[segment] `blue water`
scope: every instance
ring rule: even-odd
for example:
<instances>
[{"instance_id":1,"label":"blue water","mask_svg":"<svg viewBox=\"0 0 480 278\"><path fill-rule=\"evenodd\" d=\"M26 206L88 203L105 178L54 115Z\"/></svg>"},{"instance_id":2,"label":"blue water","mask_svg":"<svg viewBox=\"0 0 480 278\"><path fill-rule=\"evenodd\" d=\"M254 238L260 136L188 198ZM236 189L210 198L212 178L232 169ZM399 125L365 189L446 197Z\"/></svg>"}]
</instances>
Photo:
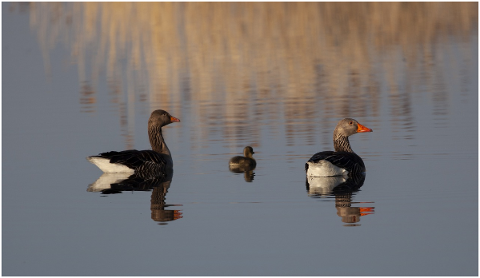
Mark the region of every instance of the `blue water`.
<instances>
[{"instance_id":1,"label":"blue water","mask_svg":"<svg viewBox=\"0 0 480 278\"><path fill-rule=\"evenodd\" d=\"M158 107L158 101L142 101L136 96L131 100L126 89L115 103L104 71L99 74L95 105L85 103L77 65L69 60L71 50L60 44L50 51L50 74L35 32L29 25L29 13L9 12L8 4L3 4L2 169L2 275L456 275L478 275L478 37L475 29L466 40L454 37L446 41L429 45L435 52L434 66L411 69L405 64L398 63L393 88L388 75L380 70L375 71L379 92L347 100L343 97L315 95L311 98L293 97L254 89L249 98L232 101L217 97L220 89L204 100L188 96L196 92L179 86L183 93ZM103 173L84 158L104 151L149 148L146 126L151 110L163 108L182 121L163 128L174 162L174 173L170 184L161 188L162 194L154 190L103 194L89 188ZM306 187L304 164L313 153L332 149L332 132L339 119L346 116L354 117L374 132L354 135L350 139L353 149L363 158L367 168L366 180L359 191L348 194L317 194ZM247 144L253 147L257 161L253 181L247 182L242 174L229 171L228 160L241 152ZM399 52L378 57L377 63L397 63ZM152 200L161 196L166 206L156 206Z\"/></svg>"}]
</instances>

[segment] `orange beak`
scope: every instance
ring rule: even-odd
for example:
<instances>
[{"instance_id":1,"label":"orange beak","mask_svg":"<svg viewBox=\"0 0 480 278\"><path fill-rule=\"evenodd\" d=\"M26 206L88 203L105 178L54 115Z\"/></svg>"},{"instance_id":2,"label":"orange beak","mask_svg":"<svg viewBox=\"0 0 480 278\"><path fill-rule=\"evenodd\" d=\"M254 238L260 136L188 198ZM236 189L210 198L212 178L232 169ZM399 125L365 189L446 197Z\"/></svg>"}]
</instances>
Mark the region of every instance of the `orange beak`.
<instances>
[{"instance_id":1,"label":"orange beak","mask_svg":"<svg viewBox=\"0 0 480 278\"><path fill-rule=\"evenodd\" d=\"M180 119L179 119L175 117L171 116L170 120L171 118L171 122L180 122Z\"/></svg>"},{"instance_id":2,"label":"orange beak","mask_svg":"<svg viewBox=\"0 0 480 278\"><path fill-rule=\"evenodd\" d=\"M357 133L366 132L373 132L373 130L368 128L364 126L359 123L358 122Z\"/></svg>"}]
</instances>

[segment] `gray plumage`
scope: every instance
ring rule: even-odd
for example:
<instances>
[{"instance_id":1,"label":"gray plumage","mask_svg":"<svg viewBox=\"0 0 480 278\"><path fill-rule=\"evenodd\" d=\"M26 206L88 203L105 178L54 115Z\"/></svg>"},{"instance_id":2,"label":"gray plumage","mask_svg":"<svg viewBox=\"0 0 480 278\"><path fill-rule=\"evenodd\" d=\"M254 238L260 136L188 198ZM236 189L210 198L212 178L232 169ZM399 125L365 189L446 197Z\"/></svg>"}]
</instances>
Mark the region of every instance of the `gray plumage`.
<instances>
[{"instance_id":1,"label":"gray plumage","mask_svg":"<svg viewBox=\"0 0 480 278\"><path fill-rule=\"evenodd\" d=\"M118 152L114 151L102 153L96 156L86 157L89 161L96 165L105 172L122 172L131 171L140 176L154 176L165 175L166 170L173 168L173 162L170 151L165 142L162 133L162 127L173 122L180 122L180 120L172 116L167 112L163 110L156 110L152 112L148 122L148 134L152 150L127 150Z\"/></svg>"},{"instance_id":2,"label":"gray plumage","mask_svg":"<svg viewBox=\"0 0 480 278\"><path fill-rule=\"evenodd\" d=\"M371 132L374 131L360 124L355 120L351 118L345 118L338 123L334 131L333 138L335 151L326 151L317 153L312 156L305 165L305 170L308 171L310 165L319 165L321 161L327 161L335 166L346 170L349 175L363 173L367 170L366 169L362 159L355 153L353 151L350 145L348 137L356 133L363 132Z\"/></svg>"}]
</instances>

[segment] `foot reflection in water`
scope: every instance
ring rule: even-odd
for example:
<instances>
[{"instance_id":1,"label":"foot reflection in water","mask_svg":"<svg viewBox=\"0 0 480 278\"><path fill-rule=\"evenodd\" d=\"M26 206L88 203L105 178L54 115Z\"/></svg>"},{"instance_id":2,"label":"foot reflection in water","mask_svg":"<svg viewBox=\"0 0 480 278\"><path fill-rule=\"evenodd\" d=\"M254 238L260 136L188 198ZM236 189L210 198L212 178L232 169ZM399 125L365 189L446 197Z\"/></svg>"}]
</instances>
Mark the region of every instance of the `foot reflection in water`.
<instances>
[{"instance_id":1,"label":"foot reflection in water","mask_svg":"<svg viewBox=\"0 0 480 278\"><path fill-rule=\"evenodd\" d=\"M171 183L173 175L173 171L165 177L142 177L135 175L131 175L123 173L105 173L96 181L88 187L87 192L100 192L103 194L112 194L121 193L124 191L148 191L152 190L151 201L151 219L162 225L168 224L166 222L177 220L183 217L181 210L168 210L164 208L172 206L182 206L175 204L165 204L165 198Z\"/></svg>"},{"instance_id":2,"label":"foot reflection in water","mask_svg":"<svg viewBox=\"0 0 480 278\"><path fill-rule=\"evenodd\" d=\"M335 206L337 210L337 215L341 218L342 222L347 223L345 226L358 226L361 224L357 224L360 220L361 216L369 215L374 213L374 207L352 207L352 204L374 203L372 202L352 202L352 198L363 184L365 179L365 175L355 175L351 177L345 177L341 176L335 177L306 177L306 188L310 197L316 198L327 197L325 198L335 197Z\"/></svg>"}]
</instances>

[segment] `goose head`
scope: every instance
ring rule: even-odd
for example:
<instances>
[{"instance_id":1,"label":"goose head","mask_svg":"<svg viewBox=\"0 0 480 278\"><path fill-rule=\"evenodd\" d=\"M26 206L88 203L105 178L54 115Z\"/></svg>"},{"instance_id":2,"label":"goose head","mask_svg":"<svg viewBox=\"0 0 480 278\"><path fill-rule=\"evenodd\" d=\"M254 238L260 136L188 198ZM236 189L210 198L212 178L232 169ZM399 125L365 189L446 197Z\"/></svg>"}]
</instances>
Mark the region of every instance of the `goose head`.
<instances>
[{"instance_id":1,"label":"goose head","mask_svg":"<svg viewBox=\"0 0 480 278\"><path fill-rule=\"evenodd\" d=\"M167 111L163 110L156 110L152 112L148 122L148 126L151 127L162 127L171 123L176 122L180 122L180 119L177 118L170 115Z\"/></svg>"},{"instance_id":2,"label":"goose head","mask_svg":"<svg viewBox=\"0 0 480 278\"><path fill-rule=\"evenodd\" d=\"M337 125L334 134L343 136L348 137L356 133L371 132L373 132L373 130L364 126L359 123L355 119L349 118L343 118Z\"/></svg>"}]
</instances>

